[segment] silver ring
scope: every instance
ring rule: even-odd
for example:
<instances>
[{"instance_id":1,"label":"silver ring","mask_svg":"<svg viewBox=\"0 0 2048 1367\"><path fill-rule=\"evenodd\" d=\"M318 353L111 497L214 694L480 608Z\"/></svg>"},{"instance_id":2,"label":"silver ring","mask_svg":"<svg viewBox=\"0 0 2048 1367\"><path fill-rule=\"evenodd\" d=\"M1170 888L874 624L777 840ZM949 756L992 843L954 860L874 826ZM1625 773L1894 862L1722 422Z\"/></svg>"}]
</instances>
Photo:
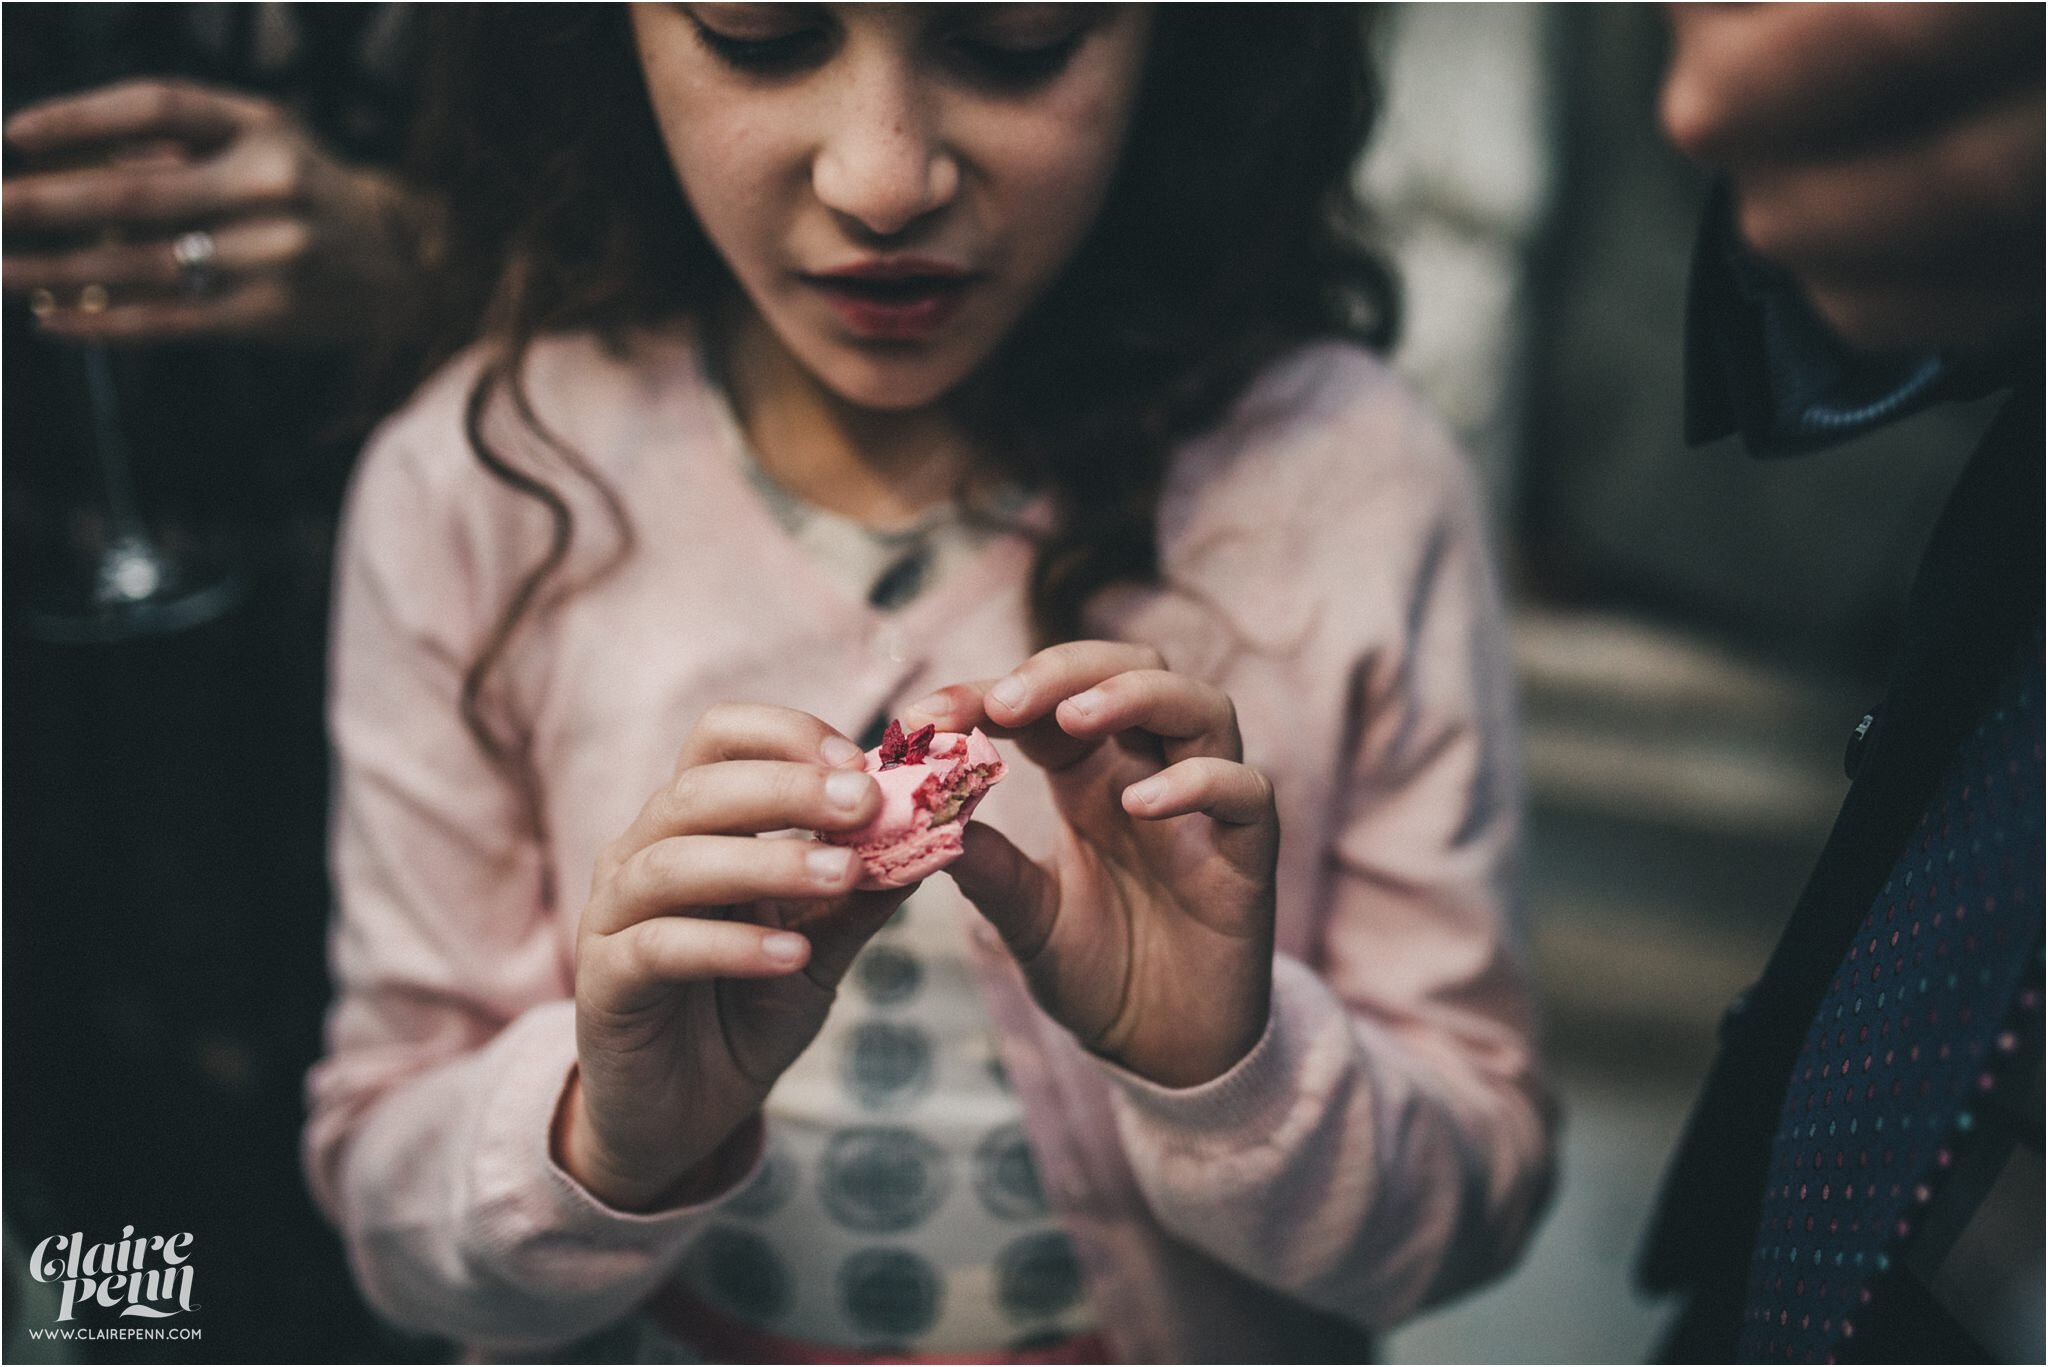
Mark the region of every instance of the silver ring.
<instances>
[{"instance_id":1,"label":"silver ring","mask_svg":"<svg viewBox=\"0 0 2048 1367\"><path fill-rule=\"evenodd\" d=\"M192 230L181 235L173 242L172 251L186 293L201 297L211 291L218 252L215 237L206 230Z\"/></svg>"}]
</instances>

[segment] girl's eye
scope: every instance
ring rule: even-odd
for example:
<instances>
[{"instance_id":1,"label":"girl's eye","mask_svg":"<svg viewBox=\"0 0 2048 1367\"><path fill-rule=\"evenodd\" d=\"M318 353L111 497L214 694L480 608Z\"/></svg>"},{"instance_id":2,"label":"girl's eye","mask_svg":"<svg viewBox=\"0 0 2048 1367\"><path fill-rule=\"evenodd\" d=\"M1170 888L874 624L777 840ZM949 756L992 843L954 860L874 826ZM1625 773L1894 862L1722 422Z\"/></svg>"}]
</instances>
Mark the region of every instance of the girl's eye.
<instances>
[{"instance_id":1,"label":"girl's eye","mask_svg":"<svg viewBox=\"0 0 2048 1367\"><path fill-rule=\"evenodd\" d=\"M812 25L762 37L743 37L717 31L692 14L691 25L698 38L713 55L731 67L750 74L772 76L793 73L821 61L829 45L829 35L823 26Z\"/></svg>"},{"instance_id":2,"label":"girl's eye","mask_svg":"<svg viewBox=\"0 0 2048 1367\"><path fill-rule=\"evenodd\" d=\"M1023 90L1047 82L1065 69L1086 36L1086 25L1050 42L1025 44L959 36L951 44L955 56L968 73L993 86Z\"/></svg>"}]
</instances>

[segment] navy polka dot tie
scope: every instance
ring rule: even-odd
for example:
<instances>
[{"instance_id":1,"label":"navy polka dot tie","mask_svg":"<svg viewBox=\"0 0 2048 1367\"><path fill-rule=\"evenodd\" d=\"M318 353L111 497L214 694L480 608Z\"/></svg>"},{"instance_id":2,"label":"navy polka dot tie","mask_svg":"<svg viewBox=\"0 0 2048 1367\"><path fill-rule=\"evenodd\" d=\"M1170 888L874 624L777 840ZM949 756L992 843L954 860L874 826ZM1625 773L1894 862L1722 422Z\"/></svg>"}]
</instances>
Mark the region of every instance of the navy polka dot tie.
<instances>
[{"instance_id":1,"label":"navy polka dot tie","mask_svg":"<svg viewBox=\"0 0 2048 1367\"><path fill-rule=\"evenodd\" d=\"M2042 659L2038 643L2004 682L1993 708L1963 744L1837 969L1795 1062L1773 1142L1768 1188L1751 1267L1740 1352L1746 1361L1826 1362L1845 1348L1918 1215L1935 1196L1977 1121L1976 1110L2000 1083L2001 1062L2018 1052L2021 1031L2037 1029L2043 850Z\"/></svg>"}]
</instances>

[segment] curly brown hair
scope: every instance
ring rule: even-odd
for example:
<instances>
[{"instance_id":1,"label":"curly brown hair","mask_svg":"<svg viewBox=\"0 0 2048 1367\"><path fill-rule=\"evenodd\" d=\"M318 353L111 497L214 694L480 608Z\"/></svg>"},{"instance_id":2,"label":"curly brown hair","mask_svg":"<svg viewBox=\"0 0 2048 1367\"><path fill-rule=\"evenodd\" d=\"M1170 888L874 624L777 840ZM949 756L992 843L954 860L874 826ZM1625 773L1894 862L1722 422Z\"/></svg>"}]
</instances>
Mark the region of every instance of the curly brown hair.
<instances>
[{"instance_id":1,"label":"curly brown hair","mask_svg":"<svg viewBox=\"0 0 2048 1367\"><path fill-rule=\"evenodd\" d=\"M1159 9L1125 155L1100 215L1071 261L976 377L949 400L989 457L1015 479L1053 494L1055 527L1040 537L1028 591L1035 629L1043 644L1077 637L1089 598L1114 582L1158 583L1157 504L1173 447L1215 423L1255 375L1279 355L1316 336L1343 335L1380 349L1393 339L1397 304L1393 274L1368 243L1351 178L1377 108L1362 13L1351 6L1166 5ZM577 528L563 490L508 460L483 437L483 414L501 393L571 476L594 486L619 534L615 559L633 544L624 508L574 451L542 429L521 386L522 363L538 336L587 329L621 347L632 331L702 314L735 286L686 204L659 134L623 6L527 5L437 7L418 159L421 177L449 195L437 357L481 337L489 346L468 405L468 442L490 474L547 509L554 533L466 670L463 715L485 749L502 758L507 747L485 722L482 703L492 670L566 564Z\"/></svg>"}]
</instances>

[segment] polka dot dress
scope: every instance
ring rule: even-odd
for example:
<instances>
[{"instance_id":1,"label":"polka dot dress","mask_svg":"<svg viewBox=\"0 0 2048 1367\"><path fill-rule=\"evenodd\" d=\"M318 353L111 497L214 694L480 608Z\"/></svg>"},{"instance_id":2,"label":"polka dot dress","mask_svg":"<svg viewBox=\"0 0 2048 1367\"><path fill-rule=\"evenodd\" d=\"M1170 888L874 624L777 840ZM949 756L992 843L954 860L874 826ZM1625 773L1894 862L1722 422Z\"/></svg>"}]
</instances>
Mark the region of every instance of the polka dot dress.
<instances>
[{"instance_id":1,"label":"polka dot dress","mask_svg":"<svg viewBox=\"0 0 2048 1367\"><path fill-rule=\"evenodd\" d=\"M969 957L967 907L947 885L920 889L858 957L822 1034L777 1085L768 1102L770 1148L763 1168L747 1188L725 1204L686 1254L680 1277L696 1299L745 1324L785 1339L872 1352L989 1354L1089 1330L1094 1325L1075 1251L1049 1210L1023 1126L1020 1102L1008 1087ZM679 1353L641 1355L688 1361L686 1344Z\"/></svg>"},{"instance_id":2,"label":"polka dot dress","mask_svg":"<svg viewBox=\"0 0 2048 1367\"><path fill-rule=\"evenodd\" d=\"M2021 1031L2039 1029L2043 846L2041 660L2036 646L2026 667L2007 679L1993 711L1962 746L1836 972L1797 1058L1774 1140L1768 1190L1750 1274L1741 1340L1744 1361L1830 1361L1883 1287L1878 1283L1971 1136L1981 1099L1999 1084L2000 1061L2018 1052Z\"/></svg>"}]
</instances>

